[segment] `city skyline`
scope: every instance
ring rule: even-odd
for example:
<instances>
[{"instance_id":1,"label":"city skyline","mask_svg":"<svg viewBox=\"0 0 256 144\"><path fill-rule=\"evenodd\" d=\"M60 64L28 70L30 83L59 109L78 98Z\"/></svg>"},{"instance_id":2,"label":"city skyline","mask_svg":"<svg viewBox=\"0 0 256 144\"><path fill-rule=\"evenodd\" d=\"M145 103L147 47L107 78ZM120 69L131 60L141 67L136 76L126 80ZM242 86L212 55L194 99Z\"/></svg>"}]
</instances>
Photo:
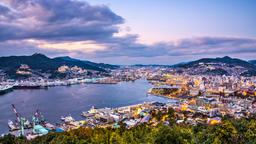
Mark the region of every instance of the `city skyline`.
<instances>
[{"instance_id":1,"label":"city skyline","mask_svg":"<svg viewBox=\"0 0 256 144\"><path fill-rule=\"evenodd\" d=\"M231 1L232 0L220 1L197 1L189 2L185 0L179 1L149 1L143 0L138 2L133 0L122 2L118 1L94 0L82 0L78 1L64 0L60 1L56 0L26 0L21 2L17 0L3 0L0 4L0 56L19 55L29 55L35 53L42 53L51 57L62 56L69 56L81 59L114 64L172 64L194 60L206 57L218 57L229 56L247 60L254 59L256 54L256 31L252 28L256 21L253 8L255 2L245 0Z\"/></svg>"}]
</instances>

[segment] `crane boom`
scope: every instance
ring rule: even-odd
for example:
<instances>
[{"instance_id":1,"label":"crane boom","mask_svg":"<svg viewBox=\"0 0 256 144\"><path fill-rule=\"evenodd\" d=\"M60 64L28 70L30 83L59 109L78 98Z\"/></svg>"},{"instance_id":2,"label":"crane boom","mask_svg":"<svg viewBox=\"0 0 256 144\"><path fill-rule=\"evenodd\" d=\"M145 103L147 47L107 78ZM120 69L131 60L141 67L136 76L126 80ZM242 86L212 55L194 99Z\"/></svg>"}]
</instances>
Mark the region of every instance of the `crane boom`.
<instances>
[{"instance_id":1,"label":"crane boom","mask_svg":"<svg viewBox=\"0 0 256 144\"><path fill-rule=\"evenodd\" d=\"M20 121L20 115L17 111L14 104L12 104L12 108L14 113L15 113L17 120Z\"/></svg>"}]
</instances>

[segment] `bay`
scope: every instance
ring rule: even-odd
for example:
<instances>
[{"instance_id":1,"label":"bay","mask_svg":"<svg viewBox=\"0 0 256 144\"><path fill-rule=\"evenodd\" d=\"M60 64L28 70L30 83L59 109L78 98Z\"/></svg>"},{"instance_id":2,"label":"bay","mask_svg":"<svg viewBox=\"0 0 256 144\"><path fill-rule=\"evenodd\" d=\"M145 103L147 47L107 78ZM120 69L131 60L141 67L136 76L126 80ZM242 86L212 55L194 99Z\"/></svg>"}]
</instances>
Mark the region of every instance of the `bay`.
<instances>
[{"instance_id":1,"label":"bay","mask_svg":"<svg viewBox=\"0 0 256 144\"><path fill-rule=\"evenodd\" d=\"M8 120L15 120L16 117L11 108L11 104L15 104L16 107L19 113L29 119L30 119L37 109L39 109L47 120L52 123L60 122L60 117L70 115L78 120L83 118L79 115L84 111L88 111L93 105L97 108L101 108L108 107L113 108L123 106L131 105L140 103L153 101L166 102L167 100L166 98L154 96L147 96L147 90L153 86L144 79L141 79L134 82L123 82L116 84L83 84L68 86L63 86L51 87L47 89L19 90L15 90L11 92L0 97L0 133L8 133L8 126L7 124Z\"/></svg>"}]
</instances>

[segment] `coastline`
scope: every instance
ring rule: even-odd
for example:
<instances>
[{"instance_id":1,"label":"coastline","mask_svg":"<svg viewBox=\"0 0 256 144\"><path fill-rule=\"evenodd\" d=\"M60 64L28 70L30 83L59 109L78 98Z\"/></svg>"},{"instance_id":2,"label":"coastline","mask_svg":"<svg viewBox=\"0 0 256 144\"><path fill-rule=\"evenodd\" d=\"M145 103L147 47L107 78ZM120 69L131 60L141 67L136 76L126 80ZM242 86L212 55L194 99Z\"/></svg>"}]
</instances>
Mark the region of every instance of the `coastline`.
<instances>
[{"instance_id":1,"label":"coastline","mask_svg":"<svg viewBox=\"0 0 256 144\"><path fill-rule=\"evenodd\" d=\"M116 81L110 82L112 81L103 81L108 78L107 77L105 78L97 78L85 79L79 80L76 78L77 79L60 80L56 80L52 82L53 81L41 82L32 82L20 83L8 84L5 86L9 88L7 89L0 90L0 95L4 95L17 89L48 89L49 87L64 86L68 86L80 84L86 83L84 84L116 84L120 83Z\"/></svg>"}]
</instances>

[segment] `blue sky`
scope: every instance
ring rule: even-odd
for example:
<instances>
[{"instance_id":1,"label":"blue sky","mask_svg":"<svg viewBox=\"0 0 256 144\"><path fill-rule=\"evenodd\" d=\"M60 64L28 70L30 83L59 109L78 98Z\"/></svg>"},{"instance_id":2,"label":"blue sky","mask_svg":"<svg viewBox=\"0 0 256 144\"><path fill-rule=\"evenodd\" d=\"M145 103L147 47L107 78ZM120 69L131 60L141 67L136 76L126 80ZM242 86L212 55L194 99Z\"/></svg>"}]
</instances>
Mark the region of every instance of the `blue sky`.
<instances>
[{"instance_id":1,"label":"blue sky","mask_svg":"<svg viewBox=\"0 0 256 144\"><path fill-rule=\"evenodd\" d=\"M68 55L72 57L100 62L116 64L133 64L137 63L148 64L171 64L198 59L205 57L221 57L226 55L247 60L252 59L256 59L256 31L255 27L256 23L256 1L250 0L26 0L22 1L14 0L1 0L0 5L0 56L17 55L26 55L38 52L43 53L51 57Z\"/></svg>"},{"instance_id":2,"label":"blue sky","mask_svg":"<svg viewBox=\"0 0 256 144\"><path fill-rule=\"evenodd\" d=\"M151 41L168 40L192 37L197 36L225 36L248 37L256 37L256 29L254 29L256 22L256 1L248 0L87 0L93 4L104 4L108 6L118 14L125 18L127 27L130 27L133 33L137 33L146 40Z\"/></svg>"}]
</instances>

